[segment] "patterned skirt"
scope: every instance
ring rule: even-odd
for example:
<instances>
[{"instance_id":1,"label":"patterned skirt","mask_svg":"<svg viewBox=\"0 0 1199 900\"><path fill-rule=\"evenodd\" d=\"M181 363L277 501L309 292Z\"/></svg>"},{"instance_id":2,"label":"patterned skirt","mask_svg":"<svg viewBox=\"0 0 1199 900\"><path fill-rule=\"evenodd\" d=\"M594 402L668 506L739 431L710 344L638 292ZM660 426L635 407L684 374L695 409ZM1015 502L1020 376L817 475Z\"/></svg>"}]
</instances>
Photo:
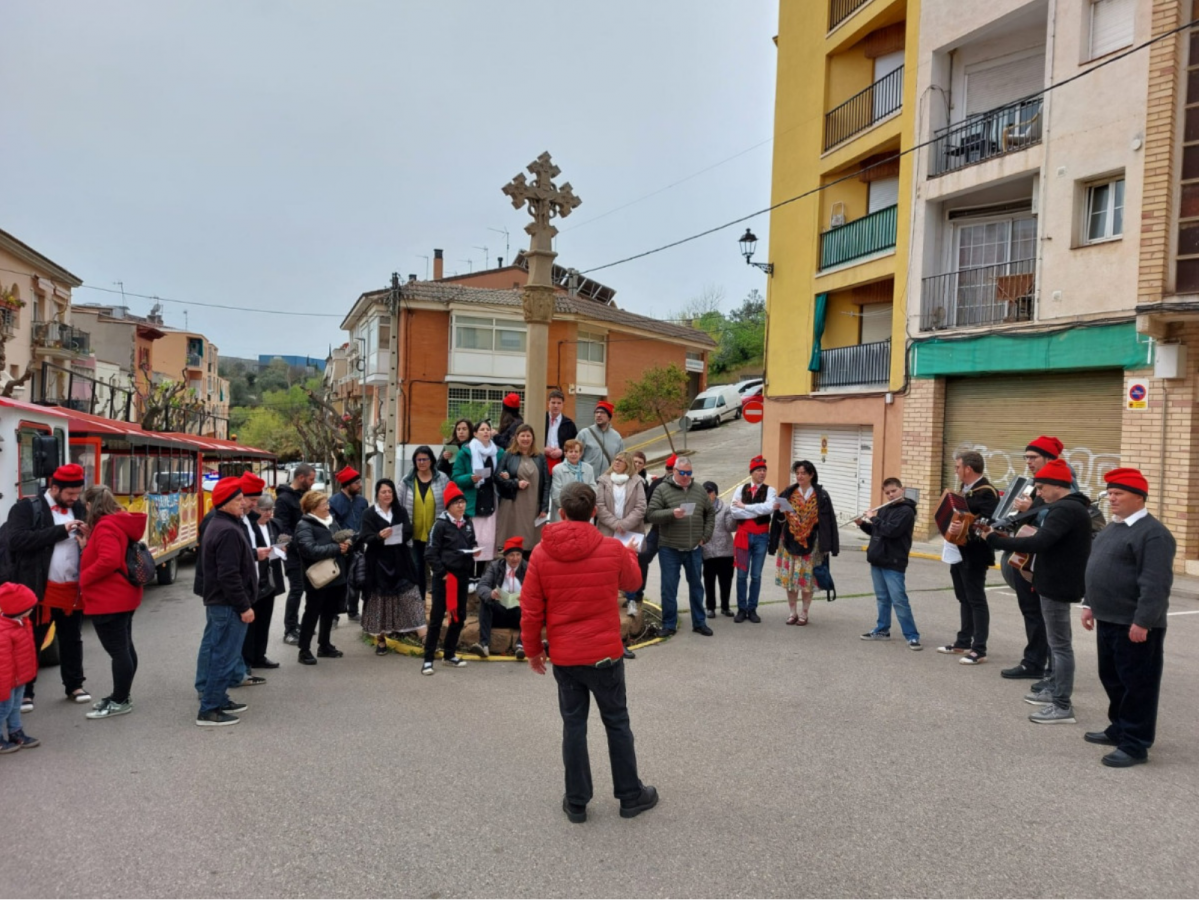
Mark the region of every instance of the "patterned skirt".
<instances>
[{"instance_id":1,"label":"patterned skirt","mask_svg":"<svg viewBox=\"0 0 1199 900\"><path fill-rule=\"evenodd\" d=\"M822 555L819 550L818 542L814 542L811 552L807 555L792 555L781 545L777 551L775 581L776 585L783 587L787 592L810 593L816 589L816 583L813 574L813 567L822 561Z\"/></svg>"},{"instance_id":2,"label":"patterned skirt","mask_svg":"<svg viewBox=\"0 0 1199 900\"><path fill-rule=\"evenodd\" d=\"M413 632L426 625L425 605L417 586L412 586L400 594L372 593L365 601L361 616L361 625L364 631L372 635Z\"/></svg>"}]
</instances>

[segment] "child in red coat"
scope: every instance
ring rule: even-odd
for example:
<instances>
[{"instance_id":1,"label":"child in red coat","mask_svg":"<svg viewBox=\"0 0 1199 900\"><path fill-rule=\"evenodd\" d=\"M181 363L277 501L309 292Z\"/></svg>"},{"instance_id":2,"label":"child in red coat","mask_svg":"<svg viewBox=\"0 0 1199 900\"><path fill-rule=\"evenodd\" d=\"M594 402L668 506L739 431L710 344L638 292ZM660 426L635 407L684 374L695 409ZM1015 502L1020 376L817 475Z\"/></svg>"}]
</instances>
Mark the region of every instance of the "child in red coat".
<instances>
[{"instance_id":1,"label":"child in red coat","mask_svg":"<svg viewBox=\"0 0 1199 900\"><path fill-rule=\"evenodd\" d=\"M33 680L37 672L37 653L32 626L27 617L37 603L36 595L26 586L7 582L0 585L0 729L6 729L7 735L0 738L0 754L38 746L40 741L24 733L21 723L20 709L26 683Z\"/></svg>"}]
</instances>

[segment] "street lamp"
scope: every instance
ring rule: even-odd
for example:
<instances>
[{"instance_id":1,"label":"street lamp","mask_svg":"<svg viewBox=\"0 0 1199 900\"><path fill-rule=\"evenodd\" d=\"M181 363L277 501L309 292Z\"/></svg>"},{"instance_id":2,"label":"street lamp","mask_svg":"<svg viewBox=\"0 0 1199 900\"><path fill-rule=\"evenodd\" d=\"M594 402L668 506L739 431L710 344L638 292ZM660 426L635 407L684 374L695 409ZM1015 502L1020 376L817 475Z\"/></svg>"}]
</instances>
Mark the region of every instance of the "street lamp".
<instances>
[{"instance_id":1,"label":"street lamp","mask_svg":"<svg viewBox=\"0 0 1199 900\"><path fill-rule=\"evenodd\" d=\"M772 276L773 272L773 265L770 263L763 263L753 262L752 259L756 248L757 238L748 227L745 233L740 239L739 242L742 255L745 257L747 264L757 267L767 274Z\"/></svg>"}]
</instances>

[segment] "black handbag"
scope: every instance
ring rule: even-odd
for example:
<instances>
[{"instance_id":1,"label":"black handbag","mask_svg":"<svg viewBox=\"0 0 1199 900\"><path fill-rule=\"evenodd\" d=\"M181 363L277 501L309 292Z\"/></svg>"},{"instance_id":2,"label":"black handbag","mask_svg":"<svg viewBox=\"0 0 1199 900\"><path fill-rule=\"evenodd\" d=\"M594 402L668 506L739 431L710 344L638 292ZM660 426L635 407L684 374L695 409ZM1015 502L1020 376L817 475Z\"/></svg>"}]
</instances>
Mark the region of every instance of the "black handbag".
<instances>
[{"instance_id":1,"label":"black handbag","mask_svg":"<svg viewBox=\"0 0 1199 900\"><path fill-rule=\"evenodd\" d=\"M360 591L366 587L367 579L367 561L365 552L358 551L354 554L350 565L349 576L349 582L352 589Z\"/></svg>"},{"instance_id":2,"label":"black handbag","mask_svg":"<svg viewBox=\"0 0 1199 900\"><path fill-rule=\"evenodd\" d=\"M813 577L817 587L818 588L826 591L826 601L831 602L836 601L837 595L835 585L831 573L828 562L829 557L826 555L824 561L813 567Z\"/></svg>"}]
</instances>

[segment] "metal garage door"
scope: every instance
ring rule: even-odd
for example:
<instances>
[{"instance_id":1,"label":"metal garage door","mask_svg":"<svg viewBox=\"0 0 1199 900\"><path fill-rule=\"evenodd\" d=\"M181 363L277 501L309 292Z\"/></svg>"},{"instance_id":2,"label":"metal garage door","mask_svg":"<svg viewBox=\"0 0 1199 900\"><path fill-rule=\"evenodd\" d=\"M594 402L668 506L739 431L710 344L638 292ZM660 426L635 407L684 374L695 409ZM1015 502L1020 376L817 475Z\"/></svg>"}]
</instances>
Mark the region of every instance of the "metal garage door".
<instances>
[{"instance_id":1,"label":"metal garage door","mask_svg":"<svg viewBox=\"0 0 1199 900\"><path fill-rule=\"evenodd\" d=\"M576 411L574 418L577 429L581 431L594 423L594 413L597 403L604 398L599 395L593 395L581 393L576 393L575 397ZM596 473L597 477L603 473Z\"/></svg>"},{"instance_id":2,"label":"metal garage door","mask_svg":"<svg viewBox=\"0 0 1199 900\"><path fill-rule=\"evenodd\" d=\"M826 426L797 424L793 426L792 462L805 459L816 465L820 484L830 493L838 519L842 519L867 509L872 505L872 473L873 439L872 426Z\"/></svg>"},{"instance_id":3,"label":"metal garage door","mask_svg":"<svg viewBox=\"0 0 1199 900\"><path fill-rule=\"evenodd\" d=\"M1064 443L1063 457L1074 469L1082 491L1092 497L1103 488L1101 475L1106 471L1119 465L1121 438L1123 370L1115 369L1083 372L952 379L946 384L943 472L943 487L957 487L953 467L953 453L963 449L977 450L984 456L987 477L1002 490L1015 476L1027 472L1022 454L1029 441L1040 435L1053 435Z\"/></svg>"}]
</instances>

